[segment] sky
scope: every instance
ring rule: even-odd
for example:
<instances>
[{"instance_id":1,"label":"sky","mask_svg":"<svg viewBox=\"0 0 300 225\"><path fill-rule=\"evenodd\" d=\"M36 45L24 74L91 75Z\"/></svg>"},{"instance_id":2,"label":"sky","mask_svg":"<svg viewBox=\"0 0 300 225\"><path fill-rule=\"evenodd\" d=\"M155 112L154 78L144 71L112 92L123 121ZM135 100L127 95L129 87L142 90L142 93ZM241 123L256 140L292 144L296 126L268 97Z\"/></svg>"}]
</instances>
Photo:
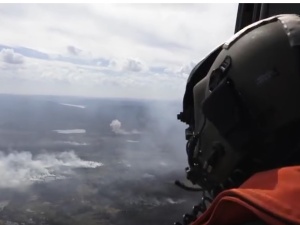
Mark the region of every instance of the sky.
<instances>
[{"instance_id":1,"label":"sky","mask_svg":"<svg viewBox=\"0 0 300 225\"><path fill-rule=\"evenodd\" d=\"M226 41L234 32L238 4L232 4L105 4L0 4L0 25L1 29L0 48L0 93L50 95L69 95L95 97L154 99L182 99L185 89L186 80L192 68L216 47Z\"/></svg>"}]
</instances>

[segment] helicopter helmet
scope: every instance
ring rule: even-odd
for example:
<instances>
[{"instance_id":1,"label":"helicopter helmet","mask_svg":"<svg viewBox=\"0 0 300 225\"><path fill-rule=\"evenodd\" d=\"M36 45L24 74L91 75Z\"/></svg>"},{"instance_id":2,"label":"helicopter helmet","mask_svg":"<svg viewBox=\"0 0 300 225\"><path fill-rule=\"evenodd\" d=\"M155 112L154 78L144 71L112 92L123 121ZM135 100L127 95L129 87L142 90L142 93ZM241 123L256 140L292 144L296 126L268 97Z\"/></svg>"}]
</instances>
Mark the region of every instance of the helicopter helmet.
<instances>
[{"instance_id":1,"label":"helicopter helmet","mask_svg":"<svg viewBox=\"0 0 300 225\"><path fill-rule=\"evenodd\" d=\"M186 148L189 165L186 169L187 177L193 183L212 191L220 190L239 185L252 175L257 172L282 166L297 164L300 160L295 160L294 152L300 154L296 147L300 133L300 41L300 16L292 14L282 14L258 21L244 28L223 44L214 50L193 69L187 81L183 102L183 111L178 115L178 119L187 124L186 135L187 143Z\"/></svg>"}]
</instances>

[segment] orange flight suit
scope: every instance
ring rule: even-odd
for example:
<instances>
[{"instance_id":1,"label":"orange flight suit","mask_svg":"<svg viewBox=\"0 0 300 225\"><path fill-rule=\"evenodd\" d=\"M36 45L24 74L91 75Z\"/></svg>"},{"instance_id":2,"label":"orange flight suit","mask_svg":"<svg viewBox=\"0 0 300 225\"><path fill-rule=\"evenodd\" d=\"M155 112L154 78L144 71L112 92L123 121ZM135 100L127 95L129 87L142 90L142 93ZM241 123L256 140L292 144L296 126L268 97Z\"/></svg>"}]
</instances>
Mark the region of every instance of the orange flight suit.
<instances>
[{"instance_id":1,"label":"orange flight suit","mask_svg":"<svg viewBox=\"0 0 300 225\"><path fill-rule=\"evenodd\" d=\"M300 166L294 166L292 167L286 167L258 173L254 175L238 188L224 191L217 196L207 211L198 218L192 225L240 225L252 221L259 220L263 221L267 224L274 225L300 224Z\"/></svg>"}]
</instances>

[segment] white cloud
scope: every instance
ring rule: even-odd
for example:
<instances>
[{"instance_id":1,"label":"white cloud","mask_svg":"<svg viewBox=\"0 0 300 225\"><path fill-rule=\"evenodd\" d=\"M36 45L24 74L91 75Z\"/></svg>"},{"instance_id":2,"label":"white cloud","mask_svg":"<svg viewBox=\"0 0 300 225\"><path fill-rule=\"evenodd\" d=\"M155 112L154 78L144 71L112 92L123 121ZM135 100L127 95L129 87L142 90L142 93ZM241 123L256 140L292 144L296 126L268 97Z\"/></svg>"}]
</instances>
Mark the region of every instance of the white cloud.
<instances>
[{"instance_id":1,"label":"white cloud","mask_svg":"<svg viewBox=\"0 0 300 225\"><path fill-rule=\"evenodd\" d=\"M162 99L172 99L181 98L184 92L186 78L181 76L173 76L167 73L155 73L148 70L137 72L119 70L115 68L111 68L104 66L92 66L76 65L65 62L51 61L28 58L26 58L26 62L20 67L9 66L0 61L0 89L2 93L29 94L45 94L86 96L105 97L120 97Z\"/></svg>"},{"instance_id":2,"label":"white cloud","mask_svg":"<svg viewBox=\"0 0 300 225\"><path fill-rule=\"evenodd\" d=\"M49 5L45 4L36 5L28 4L11 6L1 5L0 10L5 11L5 14L0 15L0 24L2 28L2 35L1 40L7 43L21 45L49 52L60 53L68 46L75 46L80 49L93 52L95 56L103 56L121 58L138 57L147 62L179 62L196 60L200 57L225 40L233 33L237 11L237 4L199 4L183 6L164 4L152 4L143 6L138 4L98 4L94 5L90 4L78 5L74 4L58 5L53 4ZM18 15L11 16L18 10Z\"/></svg>"},{"instance_id":3,"label":"white cloud","mask_svg":"<svg viewBox=\"0 0 300 225\"><path fill-rule=\"evenodd\" d=\"M81 51L80 49L75 47L76 46L67 46L67 50L69 54L77 56L78 55L82 52Z\"/></svg>"},{"instance_id":4,"label":"white cloud","mask_svg":"<svg viewBox=\"0 0 300 225\"><path fill-rule=\"evenodd\" d=\"M24 58L21 54L17 53L15 53L13 49L2 49L0 52L0 56L2 61L6 63L13 64L20 64L24 63Z\"/></svg>"},{"instance_id":5,"label":"white cloud","mask_svg":"<svg viewBox=\"0 0 300 225\"><path fill-rule=\"evenodd\" d=\"M54 4L23 4L19 5L0 5L1 44L12 46L23 46L49 54L51 60L40 60L23 57L22 68L11 68L0 63L1 74L0 79L0 87L3 92L16 92L20 93L78 95L109 97L169 98L175 98L182 97L185 86L186 78L193 64L184 62L198 62L214 48L233 34L237 10L237 4L174 4L83 4L79 5L75 4L58 5ZM15 49L13 56L14 62L21 62L19 56ZM169 68L158 71L150 71L154 68Z\"/></svg>"},{"instance_id":6,"label":"white cloud","mask_svg":"<svg viewBox=\"0 0 300 225\"><path fill-rule=\"evenodd\" d=\"M109 61L108 68L109 68L116 71L125 72L140 72L145 71L148 69L146 64L140 60L138 59L131 58L128 58L124 59L112 59Z\"/></svg>"},{"instance_id":7,"label":"white cloud","mask_svg":"<svg viewBox=\"0 0 300 225\"><path fill-rule=\"evenodd\" d=\"M180 68L179 73L183 74L184 75L189 75L192 70L196 65L196 63L194 62L190 62L186 64L185 64Z\"/></svg>"},{"instance_id":8,"label":"white cloud","mask_svg":"<svg viewBox=\"0 0 300 225\"><path fill-rule=\"evenodd\" d=\"M192 61L191 62L181 65L183 66L172 68L167 68L163 71L169 74L171 74L179 76L186 78L190 75L190 73L196 65L196 63Z\"/></svg>"},{"instance_id":9,"label":"white cloud","mask_svg":"<svg viewBox=\"0 0 300 225\"><path fill-rule=\"evenodd\" d=\"M142 62L136 59L127 59L124 64L123 69L123 70L128 71L135 72L139 72L145 69L146 67Z\"/></svg>"}]
</instances>

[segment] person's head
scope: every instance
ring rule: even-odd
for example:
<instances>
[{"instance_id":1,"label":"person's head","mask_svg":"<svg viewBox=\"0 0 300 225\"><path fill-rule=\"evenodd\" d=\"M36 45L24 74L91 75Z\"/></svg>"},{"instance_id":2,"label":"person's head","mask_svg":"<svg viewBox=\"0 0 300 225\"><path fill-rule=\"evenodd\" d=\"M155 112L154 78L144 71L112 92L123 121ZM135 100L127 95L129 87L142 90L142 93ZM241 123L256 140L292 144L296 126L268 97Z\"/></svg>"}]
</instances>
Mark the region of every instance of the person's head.
<instances>
[{"instance_id":1,"label":"person's head","mask_svg":"<svg viewBox=\"0 0 300 225\"><path fill-rule=\"evenodd\" d=\"M255 23L243 29L215 50L195 67L191 73L187 83L183 104L183 112L178 115L178 119L188 124L190 128L186 129L187 149L189 167L187 171L188 178L194 183L206 188L216 194L221 190L239 185L256 172L267 170L278 167L300 164L299 151L297 146L300 139L300 17L296 15L279 15Z\"/></svg>"}]
</instances>

